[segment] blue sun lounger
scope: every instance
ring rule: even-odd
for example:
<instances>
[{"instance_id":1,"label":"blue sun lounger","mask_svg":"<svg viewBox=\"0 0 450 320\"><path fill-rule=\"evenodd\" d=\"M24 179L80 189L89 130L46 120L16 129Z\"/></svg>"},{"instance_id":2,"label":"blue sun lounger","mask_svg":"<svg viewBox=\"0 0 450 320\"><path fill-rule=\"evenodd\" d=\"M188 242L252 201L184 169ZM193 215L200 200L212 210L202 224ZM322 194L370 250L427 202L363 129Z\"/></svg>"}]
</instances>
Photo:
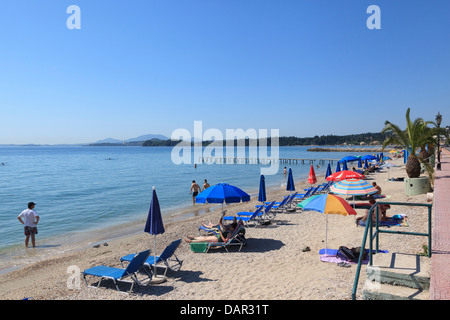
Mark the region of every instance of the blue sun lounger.
<instances>
[{"instance_id":1,"label":"blue sun lounger","mask_svg":"<svg viewBox=\"0 0 450 320\"><path fill-rule=\"evenodd\" d=\"M229 221L234 219L235 217L238 221L242 221L245 225L245 226L249 227L249 223L253 223L255 227L266 222L270 221L270 219L269 214L275 202L274 200L271 204L266 207L262 207L258 208L255 212L240 212L235 215L237 216L227 216L223 217L223 220L227 220Z\"/></svg>"},{"instance_id":2,"label":"blue sun lounger","mask_svg":"<svg viewBox=\"0 0 450 320\"><path fill-rule=\"evenodd\" d=\"M169 269L173 271L177 271L181 268L182 264L182 260L179 260L175 253L176 250L179 246L181 242L181 238L170 243L163 251L160 256L156 256L149 255L147 259L145 260L144 264L150 268L156 264L164 263L156 266L160 266L165 267L164 277ZM123 262L128 262L132 261L134 254L130 254L120 258L120 262L121 262L123 266ZM155 260L156 257L156 262Z\"/></svg>"},{"instance_id":3,"label":"blue sun lounger","mask_svg":"<svg viewBox=\"0 0 450 320\"><path fill-rule=\"evenodd\" d=\"M90 268L83 271L83 277L87 286L92 287L94 286L89 285L87 281L86 276L100 277L97 287L99 287L103 279L109 279L113 280L117 290L120 292L117 281L126 282L131 283L131 287L129 291L131 292L135 283L141 285L138 279L136 274L143 265L150 253L150 250L146 250L135 255L134 256L127 267L125 269L106 266L101 265ZM131 281L123 280L128 276L133 280Z\"/></svg>"}]
</instances>

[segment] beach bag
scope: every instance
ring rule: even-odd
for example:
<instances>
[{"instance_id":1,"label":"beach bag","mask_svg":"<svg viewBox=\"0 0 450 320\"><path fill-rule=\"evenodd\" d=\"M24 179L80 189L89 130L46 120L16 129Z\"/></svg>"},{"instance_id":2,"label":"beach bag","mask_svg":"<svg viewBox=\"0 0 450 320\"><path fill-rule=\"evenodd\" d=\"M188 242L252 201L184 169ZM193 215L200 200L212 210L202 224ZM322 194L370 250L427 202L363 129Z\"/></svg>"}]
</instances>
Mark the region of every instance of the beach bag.
<instances>
[{"instance_id":1,"label":"beach bag","mask_svg":"<svg viewBox=\"0 0 450 320\"><path fill-rule=\"evenodd\" d=\"M361 249L361 247L353 247L355 248L351 248L351 250L357 258L358 260L360 255ZM364 250L362 258L362 261L366 260L368 255L366 251ZM357 259L356 262L358 261Z\"/></svg>"},{"instance_id":2,"label":"beach bag","mask_svg":"<svg viewBox=\"0 0 450 320\"><path fill-rule=\"evenodd\" d=\"M336 256L353 262L358 262L359 254L357 257L355 254L351 249L345 246L340 246L337 252Z\"/></svg>"}]
</instances>

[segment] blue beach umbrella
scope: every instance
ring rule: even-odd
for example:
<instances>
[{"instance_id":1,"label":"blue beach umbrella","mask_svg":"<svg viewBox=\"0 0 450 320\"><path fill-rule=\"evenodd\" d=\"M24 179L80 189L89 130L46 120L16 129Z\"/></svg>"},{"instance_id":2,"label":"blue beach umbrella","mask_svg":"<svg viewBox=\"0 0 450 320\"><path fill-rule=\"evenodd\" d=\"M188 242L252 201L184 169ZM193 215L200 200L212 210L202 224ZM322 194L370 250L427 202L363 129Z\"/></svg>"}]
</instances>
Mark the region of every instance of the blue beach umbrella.
<instances>
[{"instance_id":1,"label":"blue beach umbrella","mask_svg":"<svg viewBox=\"0 0 450 320\"><path fill-rule=\"evenodd\" d=\"M203 191L198 195L196 197L196 203L222 203L222 213L223 211L223 203L234 203L245 202L250 201L250 196L245 192L239 188L229 184L225 183L219 183L212 186Z\"/></svg>"},{"instance_id":2,"label":"blue beach umbrella","mask_svg":"<svg viewBox=\"0 0 450 320\"><path fill-rule=\"evenodd\" d=\"M156 235L164 233L165 231L162 219L160 207L156 192L155 187L153 187L153 192L147 219L145 227L144 232L151 234L149 235L154 235L154 261L156 261ZM154 272L156 279L156 264Z\"/></svg>"},{"instance_id":3,"label":"blue beach umbrella","mask_svg":"<svg viewBox=\"0 0 450 320\"><path fill-rule=\"evenodd\" d=\"M265 179L264 175L261 175L260 180L260 184L258 197L258 201L263 202L267 201L266 200L266 194L265 183Z\"/></svg>"},{"instance_id":4,"label":"blue beach umbrella","mask_svg":"<svg viewBox=\"0 0 450 320\"><path fill-rule=\"evenodd\" d=\"M331 167L330 163L328 163L326 174L325 178L331 175L332 174Z\"/></svg>"},{"instance_id":5,"label":"blue beach umbrella","mask_svg":"<svg viewBox=\"0 0 450 320\"><path fill-rule=\"evenodd\" d=\"M362 166L362 162L361 158L358 158L358 167L361 168Z\"/></svg>"},{"instance_id":6,"label":"blue beach umbrella","mask_svg":"<svg viewBox=\"0 0 450 320\"><path fill-rule=\"evenodd\" d=\"M364 169L365 169L369 168L368 161L369 160L365 159L364 164Z\"/></svg>"},{"instance_id":7,"label":"blue beach umbrella","mask_svg":"<svg viewBox=\"0 0 450 320\"><path fill-rule=\"evenodd\" d=\"M341 171L340 165L338 161L337 164L335 172L337 172Z\"/></svg>"},{"instance_id":8,"label":"blue beach umbrella","mask_svg":"<svg viewBox=\"0 0 450 320\"><path fill-rule=\"evenodd\" d=\"M347 156L343 158L338 162L342 163L349 162L358 161L359 158L358 158L354 156Z\"/></svg>"},{"instance_id":9,"label":"blue beach umbrella","mask_svg":"<svg viewBox=\"0 0 450 320\"><path fill-rule=\"evenodd\" d=\"M286 190L291 191L295 191L295 187L293 177L292 170L290 167L288 173L287 185Z\"/></svg>"},{"instance_id":10,"label":"blue beach umbrella","mask_svg":"<svg viewBox=\"0 0 450 320\"><path fill-rule=\"evenodd\" d=\"M364 161L368 160L371 161L369 160L373 160L377 159L375 156L371 155L365 155L360 158Z\"/></svg>"}]
</instances>

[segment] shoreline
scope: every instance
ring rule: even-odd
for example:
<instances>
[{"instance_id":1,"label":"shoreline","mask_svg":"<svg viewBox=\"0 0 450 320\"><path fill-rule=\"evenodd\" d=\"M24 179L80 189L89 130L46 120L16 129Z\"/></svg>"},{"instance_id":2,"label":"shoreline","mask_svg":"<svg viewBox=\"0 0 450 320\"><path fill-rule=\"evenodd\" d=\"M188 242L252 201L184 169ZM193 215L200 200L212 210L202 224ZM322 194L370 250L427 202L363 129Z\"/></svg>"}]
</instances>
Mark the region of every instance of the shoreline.
<instances>
[{"instance_id":1,"label":"shoreline","mask_svg":"<svg viewBox=\"0 0 450 320\"><path fill-rule=\"evenodd\" d=\"M39 234L36 240L36 248L25 248L23 243L8 246L0 250L0 275L15 271L25 267L30 264L37 263L50 257L83 250L129 236L133 236L142 232L146 221L146 214L143 213L144 218L139 218L127 223L117 223L105 227L101 227L80 231L74 231L62 236L56 235L41 239L39 239ZM222 207L218 204L198 204L188 206L182 205L176 206L169 209L163 215L163 220L164 224L177 223L181 223L185 220L192 218L204 216L214 213ZM274 184L267 186L266 191L269 193L279 188ZM258 196L258 189L252 189L248 192L253 198Z\"/></svg>"},{"instance_id":2,"label":"shoreline","mask_svg":"<svg viewBox=\"0 0 450 320\"><path fill-rule=\"evenodd\" d=\"M153 236L140 232L111 240L107 246L92 247L53 256L0 276L0 298L10 300L27 298L54 300L96 300L100 299L115 300L123 299L140 300L211 300L303 300L334 300L349 299L354 277L355 268L342 268L333 263L320 262L318 251L324 247L325 221L323 214L309 211L277 215L278 221L266 227L246 228L247 245L239 252L234 248L203 253L193 253L184 240L175 253L183 261L182 268L176 272L168 270L166 283L136 289L134 294L126 295L117 292L112 284L105 281L99 289L87 288L82 278L76 288L68 288L68 280L70 276L67 272L69 266L76 266L80 272L97 265L120 266L119 257L149 248L153 254ZM337 248L341 245L352 247L360 246L364 228L355 226L354 218L328 214L328 248ZM165 233L156 237L158 255L171 242L177 239L183 239L189 235L197 235L202 220L218 221L221 210L214 210L205 214L165 224ZM387 177L401 177L406 175L404 166L372 174L369 179L382 187L384 194L389 195L389 201L426 203L426 195L406 197L403 183L386 181ZM426 241L423 237L409 237L407 242L400 234L380 238L380 249L396 252L419 253ZM411 206L388 210L388 215L403 213L408 215L408 231L423 232L425 227L426 212ZM258 199L254 199L247 203L229 204L227 216L239 211L253 211ZM267 192L267 199L279 201L290 192L279 187ZM295 182L296 191L300 191L310 185L304 180ZM301 251L306 245L312 250L308 252ZM356 209L359 217L365 210ZM318 178L318 183L322 183L323 177ZM362 288L362 278L358 291ZM158 274L164 272L158 268Z\"/></svg>"}]
</instances>

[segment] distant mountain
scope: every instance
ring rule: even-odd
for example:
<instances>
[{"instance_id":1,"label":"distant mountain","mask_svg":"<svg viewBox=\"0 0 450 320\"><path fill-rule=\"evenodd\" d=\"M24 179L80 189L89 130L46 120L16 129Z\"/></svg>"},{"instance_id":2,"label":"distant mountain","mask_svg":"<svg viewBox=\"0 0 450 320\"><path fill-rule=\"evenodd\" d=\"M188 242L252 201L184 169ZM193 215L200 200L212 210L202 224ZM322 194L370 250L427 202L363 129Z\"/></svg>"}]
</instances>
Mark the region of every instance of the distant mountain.
<instances>
[{"instance_id":1,"label":"distant mountain","mask_svg":"<svg viewBox=\"0 0 450 320\"><path fill-rule=\"evenodd\" d=\"M112 138L108 138L91 143L90 145L112 145L110 144L119 145L123 145L121 144L130 145L137 145L134 143L138 142L142 142L144 141L157 139L158 140L170 140L167 137L159 134L145 134L147 135L143 135L125 140L120 140Z\"/></svg>"},{"instance_id":2,"label":"distant mountain","mask_svg":"<svg viewBox=\"0 0 450 320\"><path fill-rule=\"evenodd\" d=\"M127 142L143 141L155 139L162 140L167 140L171 139L167 137L159 134L145 134L147 135L142 135L137 137L126 140L124 141Z\"/></svg>"},{"instance_id":3,"label":"distant mountain","mask_svg":"<svg viewBox=\"0 0 450 320\"><path fill-rule=\"evenodd\" d=\"M119 140L111 138L108 138L94 142L97 143L121 143L124 141L120 140Z\"/></svg>"}]
</instances>

